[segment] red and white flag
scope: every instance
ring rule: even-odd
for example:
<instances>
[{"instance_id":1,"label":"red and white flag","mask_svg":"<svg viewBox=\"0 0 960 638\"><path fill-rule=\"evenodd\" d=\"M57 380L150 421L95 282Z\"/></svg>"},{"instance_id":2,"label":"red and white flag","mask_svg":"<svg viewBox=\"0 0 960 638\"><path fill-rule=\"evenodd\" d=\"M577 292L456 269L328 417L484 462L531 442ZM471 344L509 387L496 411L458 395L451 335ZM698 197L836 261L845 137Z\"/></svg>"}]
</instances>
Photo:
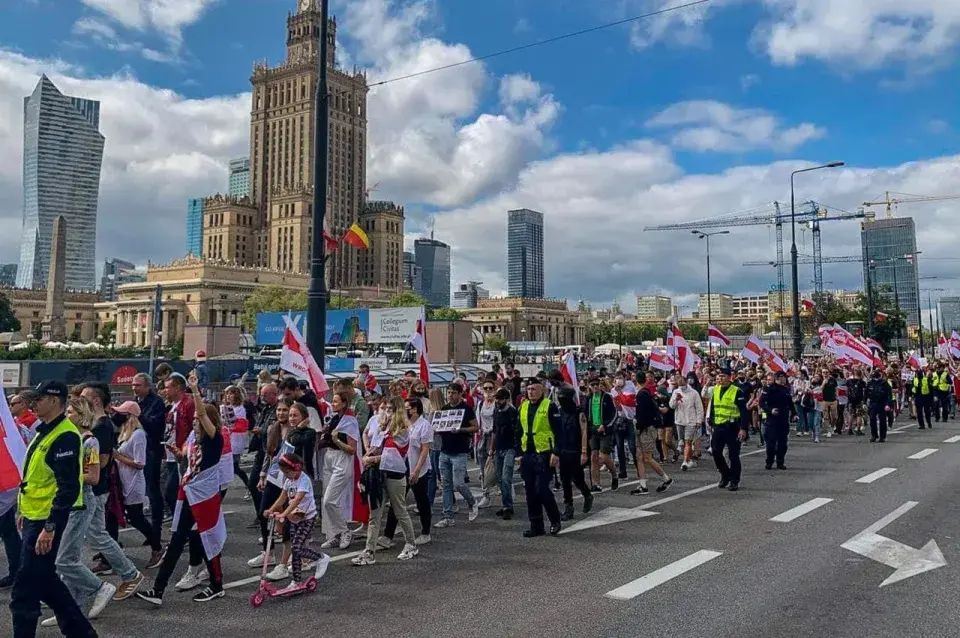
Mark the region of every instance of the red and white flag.
<instances>
[{"instance_id":1,"label":"red and white flag","mask_svg":"<svg viewBox=\"0 0 960 638\"><path fill-rule=\"evenodd\" d=\"M218 465L220 476L220 481L221 491L227 490L234 479L234 470L231 435L230 431L226 427L222 427L221 432L224 441ZM191 436L196 436L192 430Z\"/></svg>"},{"instance_id":2,"label":"red and white flag","mask_svg":"<svg viewBox=\"0 0 960 638\"><path fill-rule=\"evenodd\" d=\"M668 353L664 352L657 348L653 348L648 359L648 363L649 367L659 370L668 372L676 369L676 364L672 356Z\"/></svg>"},{"instance_id":3,"label":"red and white flag","mask_svg":"<svg viewBox=\"0 0 960 638\"><path fill-rule=\"evenodd\" d=\"M184 502L189 507L195 521L195 529L199 533L206 557L211 560L221 553L225 543L227 535L225 522L221 507L220 491L221 487L221 473L217 464L195 475L186 474L179 489L172 524L172 529L177 529Z\"/></svg>"},{"instance_id":4,"label":"red and white flag","mask_svg":"<svg viewBox=\"0 0 960 638\"><path fill-rule=\"evenodd\" d=\"M915 353L910 353L909 357L907 361L907 365L915 371L919 371L921 367L921 363Z\"/></svg>"},{"instance_id":5,"label":"red and white flag","mask_svg":"<svg viewBox=\"0 0 960 638\"><path fill-rule=\"evenodd\" d=\"M362 497L359 486L362 470L361 442L359 424L355 416L349 413L342 416L334 431L334 435L341 433L352 439L355 450L352 466L352 473L349 479L348 488L344 490L339 505L344 520L348 521L365 523L369 521L370 515L369 507Z\"/></svg>"},{"instance_id":6,"label":"red and white flag","mask_svg":"<svg viewBox=\"0 0 960 638\"><path fill-rule=\"evenodd\" d=\"M938 352L942 357L946 358L950 358L950 347L948 342L943 334L938 335Z\"/></svg>"},{"instance_id":7,"label":"red and white flag","mask_svg":"<svg viewBox=\"0 0 960 638\"><path fill-rule=\"evenodd\" d=\"M414 350L418 353L419 375L420 379L425 383L428 388L430 387L430 378L429 363L427 355L427 342L425 330L425 318L421 317L417 322L416 331L411 337L409 343Z\"/></svg>"},{"instance_id":8,"label":"red and white flag","mask_svg":"<svg viewBox=\"0 0 960 638\"><path fill-rule=\"evenodd\" d=\"M763 356L766 346L764 342L760 338L755 335L751 335L748 339L744 347L741 352L741 356L752 363L757 364Z\"/></svg>"},{"instance_id":9,"label":"red and white flag","mask_svg":"<svg viewBox=\"0 0 960 638\"><path fill-rule=\"evenodd\" d=\"M699 357L695 354L683 336L678 326L675 324L669 327L667 340L668 352L673 358L676 364L677 369L681 374L686 375L694 369L696 364L700 361ZM672 345L673 351L669 351Z\"/></svg>"},{"instance_id":10,"label":"red and white flag","mask_svg":"<svg viewBox=\"0 0 960 638\"><path fill-rule=\"evenodd\" d=\"M285 317L286 328L284 334L281 354L280 367L299 379L307 380L317 397L325 395L329 390L329 386L323 373L316 361L299 330L289 317Z\"/></svg>"},{"instance_id":11,"label":"red and white flag","mask_svg":"<svg viewBox=\"0 0 960 638\"><path fill-rule=\"evenodd\" d=\"M575 392L578 402L580 398L578 377L577 376L575 356L573 351L568 351L564 357L560 370L562 376L565 382L571 385Z\"/></svg>"},{"instance_id":12,"label":"red and white flag","mask_svg":"<svg viewBox=\"0 0 960 638\"><path fill-rule=\"evenodd\" d=\"M850 333L835 323L833 328L832 339L836 345L836 355L852 359L873 367L877 365L877 360L868 346L861 342Z\"/></svg>"},{"instance_id":13,"label":"red and white flag","mask_svg":"<svg viewBox=\"0 0 960 638\"><path fill-rule=\"evenodd\" d=\"M637 389L632 380L626 380L623 387L618 390L614 389L612 393L614 402L623 417L631 420L635 418Z\"/></svg>"},{"instance_id":14,"label":"red and white flag","mask_svg":"<svg viewBox=\"0 0 960 638\"><path fill-rule=\"evenodd\" d=\"M708 342L715 343L723 347L729 347L731 343L730 339L721 331L713 325L708 325Z\"/></svg>"},{"instance_id":15,"label":"red and white flag","mask_svg":"<svg viewBox=\"0 0 960 638\"><path fill-rule=\"evenodd\" d=\"M16 504L18 492L22 479L21 469L26 455L26 444L18 426L9 408L3 386L0 380L0 516L4 515Z\"/></svg>"},{"instance_id":16,"label":"red and white flag","mask_svg":"<svg viewBox=\"0 0 960 638\"><path fill-rule=\"evenodd\" d=\"M887 313L880 312L876 312L875 315L875 320L879 322L886 320L889 316Z\"/></svg>"},{"instance_id":17,"label":"red and white flag","mask_svg":"<svg viewBox=\"0 0 960 638\"><path fill-rule=\"evenodd\" d=\"M955 358L960 359L960 334L957 333L957 331L953 331L949 342L950 354Z\"/></svg>"},{"instance_id":18,"label":"red and white flag","mask_svg":"<svg viewBox=\"0 0 960 638\"><path fill-rule=\"evenodd\" d=\"M866 338L864 341L867 346L874 349L878 350L885 353L885 350L880 343L875 340L871 338Z\"/></svg>"},{"instance_id":19,"label":"red and white flag","mask_svg":"<svg viewBox=\"0 0 960 638\"><path fill-rule=\"evenodd\" d=\"M802 308L807 311L812 311L816 307L816 303L813 300L803 299L801 303Z\"/></svg>"}]
</instances>

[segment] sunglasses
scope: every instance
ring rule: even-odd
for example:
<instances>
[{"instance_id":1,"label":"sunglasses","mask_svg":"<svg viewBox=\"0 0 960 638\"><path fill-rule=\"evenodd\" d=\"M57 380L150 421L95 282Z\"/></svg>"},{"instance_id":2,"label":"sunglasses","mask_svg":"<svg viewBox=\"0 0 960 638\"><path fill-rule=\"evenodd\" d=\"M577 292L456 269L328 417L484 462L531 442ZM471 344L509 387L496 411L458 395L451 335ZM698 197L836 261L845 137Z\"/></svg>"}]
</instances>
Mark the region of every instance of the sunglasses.
<instances>
[{"instance_id":1,"label":"sunglasses","mask_svg":"<svg viewBox=\"0 0 960 638\"><path fill-rule=\"evenodd\" d=\"M485 391L493 391L495 387L491 386L484 386L483 389Z\"/></svg>"}]
</instances>

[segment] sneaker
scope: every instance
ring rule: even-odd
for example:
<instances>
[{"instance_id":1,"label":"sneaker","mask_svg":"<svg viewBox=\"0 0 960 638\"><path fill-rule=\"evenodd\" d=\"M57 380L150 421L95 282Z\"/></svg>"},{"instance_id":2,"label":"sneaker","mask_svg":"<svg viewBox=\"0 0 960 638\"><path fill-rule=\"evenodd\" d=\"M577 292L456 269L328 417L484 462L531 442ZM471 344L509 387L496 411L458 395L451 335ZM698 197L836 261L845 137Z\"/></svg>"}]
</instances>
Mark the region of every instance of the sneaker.
<instances>
[{"instance_id":1,"label":"sneaker","mask_svg":"<svg viewBox=\"0 0 960 638\"><path fill-rule=\"evenodd\" d=\"M137 591L135 594L136 597L142 600L157 606L162 605L162 600L163 592L151 588L143 591Z\"/></svg>"},{"instance_id":2,"label":"sneaker","mask_svg":"<svg viewBox=\"0 0 960 638\"><path fill-rule=\"evenodd\" d=\"M225 596L225 592L222 588L217 590L214 589L210 586L206 587L193 597L193 602L208 602L217 598L221 598Z\"/></svg>"},{"instance_id":3,"label":"sneaker","mask_svg":"<svg viewBox=\"0 0 960 638\"><path fill-rule=\"evenodd\" d=\"M470 511L468 515L468 520L471 522L475 521L479 515L479 503L475 502L473 506L471 506Z\"/></svg>"},{"instance_id":4,"label":"sneaker","mask_svg":"<svg viewBox=\"0 0 960 638\"><path fill-rule=\"evenodd\" d=\"M685 460L681 465L681 470L683 471L687 471L689 467L687 462Z\"/></svg>"},{"instance_id":5,"label":"sneaker","mask_svg":"<svg viewBox=\"0 0 960 638\"><path fill-rule=\"evenodd\" d=\"M339 549L343 550L347 549L353 541L353 534L349 531L344 533L340 535Z\"/></svg>"},{"instance_id":6,"label":"sneaker","mask_svg":"<svg viewBox=\"0 0 960 638\"><path fill-rule=\"evenodd\" d=\"M630 495L644 495L649 493L649 489L647 487L639 486L630 491Z\"/></svg>"},{"instance_id":7,"label":"sneaker","mask_svg":"<svg viewBox=\"0 0 960 638\"><path fill-rule=\"evenodd\" d=\"M251 559L247 561L248 567L255 568L261 568L263 565L266 552L262 550L258 555ZM267 559L267 565L270 566L274 565L276 562L274 556L270 555Z\"/></svg>"},{"instance_id":8,"label":"sneaker","mask_svg":"<svg viewBox=\"0 0 960 638\"><path fill-rule=\"evenodd\" d=\"M152 551L150 559L149 559L145 568L148 569L154 569L159 567L162 562L165 555L165 550L161 549L162 550Z\"/></svg>"},{"instance_id":9,"label":"sneaker","mask_svg":"<svg viewBox=\"0 0 960 638\"><path fill-rule=\"evenodd\" d=\"M113 598L118 589L109 582L104 582L95 594L94 599L87 617L89 619L94 619L98 617Z\"/></svg>"},{"instance_id":10,"label":"sneaker","mask_svg":"<svg viewBox=\"0 0 960 638\"><path fill-rule=\"evenodd\" d=\"M200 585L202 581L201 582L200 572L202 568L194 569L193 567L189 567L180 580L175 584L175 589L179 591L188 591Z\"/></svg>"},{"instance_id":11,"label":"sneaker","mask_svg":"<svg viewBox=\"0 0 960 638\"><path fill-rule=\"evenodd\" d=\"M291 580L289 584L281 589L277 590L275 595L280 596L288 596L306 591L304 585L293 580Z\"/></svg>"},{"instance_id":12,"label":"sneaker","mask_svg":"<svg viewBox=\"0 0 960 638\"><path fill-rule=\"evenodd\" d=\"M418 546L428 544L432 541L430 534L420 534L414 539L414 544Z\"/></svg>"},{"instance_id":13,"label":"sneaker","mask_svg":"<svg viewBox=\"0 0 960 638\"><path fill-rule=\"evenodd\" d=\"M612 477L611 482L611 491L615 491L618 489L619 485L619 479L616 477Z\"/></svg>"},{"instance_id":14,"label":"sneaker","mask_svg":"<svg viewBox=\"0 0 960 638\"><path fill-rule=\"evenodd\" d=\"M394 547L395 543L393 540L383 536L380 536L377 542L377 549L390 549Z\"/></svg>"},{"instance_id":15,"label":"sneaker","mask_svg":"<svg viewBox=\"0 0 960 638\"><path fill-rule=\"evenodd\" d=\"M819 437L815 437L813 442L819 444L821 442Z\"/></svg>"},{"instance_id":16,"label":"sneaker","mask_svg":"<svg viewBox=\"0 0 960 638\"><path fill-rule=\"evenodd\" d=\"M335 535L327 540L321 544L321 549L328 549L339 548L340 544L340 535Z\"/></svg>"},{"instance_id":17,"label":"sneaker","mask_svg":"<svg viewBox=\"0 0 960 638\"><path fill-rule=\"evenodd\" d=\"M455 523L454 519L450 518L443 518L435 524L434 523L434 528L443 528L454 527Z\"/></svg>"},{"instance_id":18,"label":"sneaker","mask_svg":"<svg viewBox=\"0 0 960 638\"><path fill-rule=\"evenodd\" d=\"M698 461L696 460L692 460L688 462L688 469L693 469L697 467L698 467Z\"/></svg>"},{"instance_id":19,"label":"sneaker","mask_svg":"<svg viewBox=\"0 0 960 638\"><path fill-rule=\"evenodd\" d=\"M482 497L477 505L478 508L482 509L489 508L491 505L490 499L488 497L484 496L485 497Z\"/></svg>"},{"instance_id":20,"label":"sneaker","mask_svg":"<svg viewBox=\"0 0 960 638\"><path fill-rule=\"evenodd\" d=\"M403 549L397 557L398 560L404 561L409 560L413 558L419 554L419 550L415 544L406 544Z\"/></svg>"},{"instance_id":21,"label":"sneaker","mask_svg":"<svg viewBox=\"0 0 960 638\"><path fill-rule=\"evenodd\" d=\"M99 558L94 564L91 568L92 573L98 576L107 576L113 574L113 568L105 561Z\"/></svg>"},{"instance_id":22,"label":"sneaker","mask_svg":"<svg viewBox=\"0 0 960 638\"><path fill-rule=\"evenodd\" d=\"M290 571L285 564L278 564L266 575L266 579L272 582L276 582L290 578Z\"/></svg>"},{"instance_id":23,"label":"sneaker","mask_svg":"<svg viewBox=\"0 0 960 638\"><path fill-rule=\"evenodd\" d=\"M58 625L56 616L52 616L52 617L45 619L39 623L41 627L57 627Z\"/></svg>"},{"instance_id":24,"label":"sneaker","mask_svg":"<svg viewBox=\"0 0 960 638\"><path fill-rule=\"evenodd\" d=\"M332 561L331 557L326 554L321 554L320 558L316 562L315 572L314 576L316 580L320 580L326 573Z\"/></svg>"},{"instance_id":25,"label":"sneaker","mask_svg":"<svg viewBox=\"0 0 960 638\"><path fill-rule=\"evenodd\" d=\"M674 480L672 478L668 478L662 482L656 489L656 493L661 493L667 490Z\"/></svg>"},{"instance_id":26,"label":"sneaker","mask_svg":"<svg viewBox=\"0 0 960 638\"><path fill-rule=\"evenodd\" d=\"M9 574L1 578L0 579L0 590L5 589L12 587L15 577L13 574Z\"/></svg>"},{"instance_id":27,"label":"sneaker","mask_svg":"<svg viewBox=\"0 0 960 638\"><path fill-rule=\"evenodd\" d=\"M735 492L739 490L739 483L737 482L731 482L728 488L727 489L732 492Z\"/></svg>"},{"instance_id":28,"label":"sneaker","mask_svg":"<svg viewBox=\"0 0 960 638\"><path fill-rule=\"evenodd\" d=\"M122 582L117 588L113 600L118 601L126 600L132 596L144 581L144 576L140 571L130 580Z\"/></svg>"},{"instance_id":29,"label":"sneaker","mask_svg":"<svg viewBox=\"0 0 960 638\"><path fill-rule=\"evenodd\" d=\"M362 553L352 559L351 562L354 566L366 566L376 564L375 553L365 550Z\"/></svg>"}]
</instances>

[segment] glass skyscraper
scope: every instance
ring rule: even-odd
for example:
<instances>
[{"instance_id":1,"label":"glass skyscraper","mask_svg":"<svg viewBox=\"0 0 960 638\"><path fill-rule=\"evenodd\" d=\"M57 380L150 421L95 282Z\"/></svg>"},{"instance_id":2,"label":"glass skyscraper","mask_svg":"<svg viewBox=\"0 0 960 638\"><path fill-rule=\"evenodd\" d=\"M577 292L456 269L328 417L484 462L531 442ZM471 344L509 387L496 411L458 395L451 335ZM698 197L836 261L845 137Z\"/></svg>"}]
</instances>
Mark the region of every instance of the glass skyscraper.
<instances>
[{"instance_id":1,"label":"glass skyscraper","mask_svg":"<svg viewBox=\"0 0 960 638\"><path fill-rule=\"evenodd\" d=\"M430 308L450 307L451 291L451 271L450 246L438 240L424 238L415 240L415 260L421 271L421 293Z\"/></svg>"},{"instance_id":2,"label":"glass skyscraper","mask_svg":"<svg viewBox=\"0 0 960 638\"><path fill-rule=\"evenodd\" d=\"M96 287L96 266L95 261L97 217L100 177L105 139L99 131L100 102L64 95L44 74L31 95L24 99L23 181L24 205L20 259L16 283L21 288L44 288L47 282L53 226L56 218L62 215L66 220L66 242L65 285L68 290L94 291Z\"/></svg>"},{"instance_id":3,"label":"glass skyscraper","mask_svg":"<svg viewBox=\"0 0 960 638\"><path fill-rule=\"evenodd\" d=\"M960 332L960 297L953 296L949 297L940 297L937 303L938 313L940 321L942 332L949 338L953 330Z\"/></svg>"},{"instance_id":4,"label":"glass skyscraper","mask_svg":"<svg viewBox=\"0 0 960 638\"><path fill-rule=\"evenodd\" d=\"M250 166L250 158L240 158L229 161L229 182L228 187L230 196L235 197L250 197L251 193Z\"/></svg>"},{"instance_id":5,"label":"glass skyscraper","mask_svg":"<svg viewBox=\"0 0 960 638\"><path fill-rule=\"evenodd\" d=\"M917 250L915 225L913 219L908 216L898 218L885 218L862 222L861 237L864 269L864 281L867 281L866 270L872 261L875 266L870 275L871 284L875 295L880 295L893 301L898 299L900 307L907 319L908 324L917 325L919 316L918 283L917 258L903 259L906 255L913 255ZM896 283L896 294L893 292Z\"/></svg>"},{"instance_id":6,"label":"glass skyscraper","mask_svg":"<svg viewBox=\"0 0 960 638\"><path fill-rule=\"evenodd\" d=\"M198 257L202 255L202 242L204 198L193 198L188 201L188 206L186 222L186 254Z\"/></svg>"},{"instance_id":7,"label":"glass skyscraper","mask_svg":"<svg viewBox=\"0 0 960 638\"><path fill-rule=\"evenodd\" d=\"M528 209L508 210L507 245L508 296L513 297L544 298L544 264L543 213Z\"/></svg>"}]
</instances>

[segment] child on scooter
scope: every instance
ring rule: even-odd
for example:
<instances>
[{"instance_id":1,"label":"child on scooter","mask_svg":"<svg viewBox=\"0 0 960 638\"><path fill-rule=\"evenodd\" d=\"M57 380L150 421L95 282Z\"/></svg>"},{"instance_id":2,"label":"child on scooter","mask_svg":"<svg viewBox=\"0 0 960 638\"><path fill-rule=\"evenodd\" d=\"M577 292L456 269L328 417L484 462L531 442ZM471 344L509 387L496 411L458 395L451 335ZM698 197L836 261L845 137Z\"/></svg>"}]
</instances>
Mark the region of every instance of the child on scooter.
<instances>
[{"instance_id":1,"label":"child on scooter","mask_svg":"<svg viewBox=\"0 0 960 638\"><path fill-rule=\"evenodd\" d=\"M264 514L267 518L274 518L279 525L289 524L290 547L292 567L292 580L287 587L277 592L278 595L291 594L302 590L306 587L302 579L302 564L305 559L316 561L316 569L315 578L319 580L325 572L331 560L327 555L306 547L316 523L317 511L311 478L303 470L303 459L294 452L280 456L279 466L284 478L281 494L277 500ZM288 550L285 546L282 560L286 560Z\"/></svg>"}]
</instances>

